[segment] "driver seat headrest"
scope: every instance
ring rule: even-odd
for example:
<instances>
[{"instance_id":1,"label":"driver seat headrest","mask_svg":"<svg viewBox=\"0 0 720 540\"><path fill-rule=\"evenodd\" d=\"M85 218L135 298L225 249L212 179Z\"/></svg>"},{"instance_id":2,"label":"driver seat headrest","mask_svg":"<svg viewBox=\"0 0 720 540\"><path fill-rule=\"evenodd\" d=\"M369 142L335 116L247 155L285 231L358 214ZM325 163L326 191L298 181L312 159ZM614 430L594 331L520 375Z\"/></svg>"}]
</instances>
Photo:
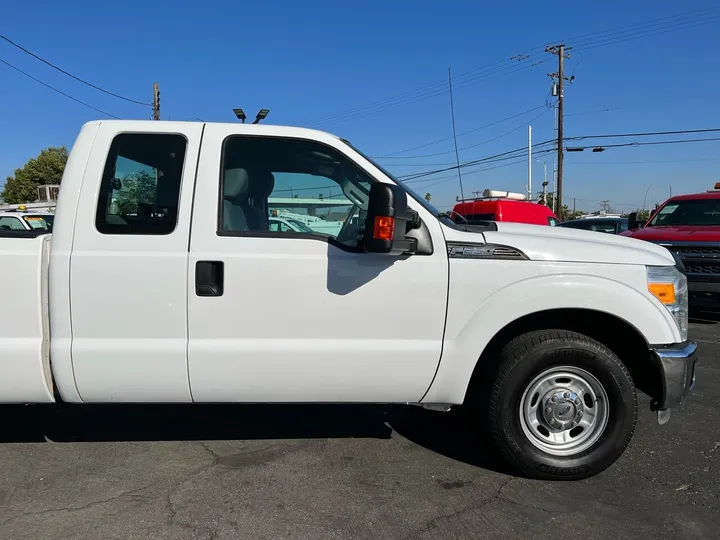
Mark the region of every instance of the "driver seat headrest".
<instances>
[{"instance_id":1,"label":"driver seat headrest","mask_svg":"<svg viewBox=\"0 0 720 540\"><path fill-rule=\"evenodd\" d=\"M270 171L253 171L252 182L251 182L248 196L257 199L267 199L273 191L275 183L274 176Z\"/></svg>"},{"instance_id":2,"label":"driver seat headrest","mask_svg":"<svg viewBox=\"0 0 720 540\"><path fill-rule=\"evenodd\" d=\"M227 169L224 175L224 189L223 191L225 199L245 198L248 196L250 189L250 179L247 170L241 168Z\"/></svg>"}]
</instances>

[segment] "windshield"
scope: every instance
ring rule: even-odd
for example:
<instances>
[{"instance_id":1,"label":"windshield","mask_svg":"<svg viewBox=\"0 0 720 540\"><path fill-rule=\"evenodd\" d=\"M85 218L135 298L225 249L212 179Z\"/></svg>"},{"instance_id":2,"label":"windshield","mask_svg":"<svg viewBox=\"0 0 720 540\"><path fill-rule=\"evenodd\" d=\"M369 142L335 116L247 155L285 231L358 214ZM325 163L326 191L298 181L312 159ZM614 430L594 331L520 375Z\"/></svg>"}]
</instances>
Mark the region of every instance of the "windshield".
<instances>
[{"instance_id":1,"label":"windshield","mask_svg":"<svg viewBox=\"0 0 720 540\"><path fill-rule=\"evenodd\" d=\"M678 225L701 226L715 226L720 225L720 199L691 199L687 200L678 200L669 202L659 210L650 222L650 226L671 226Z\"/></svg>"},{"instance_id":2,"label":"windshield","mask_svg":"<svg viewBox=\"0 0 720 540\"><path fill-rule=\"evenodd\" d=\"M343 140L347 144L363 157L396 183L402 187L407 193L427 210L437 217L439 217L444 214L439 211L436 207L409 187L408 185L397 178L383 167L348 142Z\"/></svg>"}]
</instances>

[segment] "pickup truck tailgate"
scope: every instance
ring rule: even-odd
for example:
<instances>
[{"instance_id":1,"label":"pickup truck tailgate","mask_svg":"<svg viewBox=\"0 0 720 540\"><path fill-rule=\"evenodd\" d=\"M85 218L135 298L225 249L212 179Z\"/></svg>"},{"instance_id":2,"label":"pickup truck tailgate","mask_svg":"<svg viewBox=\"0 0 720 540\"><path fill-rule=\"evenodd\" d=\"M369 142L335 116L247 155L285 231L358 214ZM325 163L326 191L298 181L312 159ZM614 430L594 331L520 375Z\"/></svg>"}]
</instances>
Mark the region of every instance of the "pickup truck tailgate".
<instances>
[{"instance_id":1,"label":"pickup truck tailgate","mask_svg":"<svg viewBox=\"0 0 720 540\"><path fill-rule=\"evenodd\" d=\"M0 403L46 403L54 401L49 356L48 275L51 235L9 235L0 235L0 282L2 286L2 298L0 313Z\"/></svg>"}]
</instances>

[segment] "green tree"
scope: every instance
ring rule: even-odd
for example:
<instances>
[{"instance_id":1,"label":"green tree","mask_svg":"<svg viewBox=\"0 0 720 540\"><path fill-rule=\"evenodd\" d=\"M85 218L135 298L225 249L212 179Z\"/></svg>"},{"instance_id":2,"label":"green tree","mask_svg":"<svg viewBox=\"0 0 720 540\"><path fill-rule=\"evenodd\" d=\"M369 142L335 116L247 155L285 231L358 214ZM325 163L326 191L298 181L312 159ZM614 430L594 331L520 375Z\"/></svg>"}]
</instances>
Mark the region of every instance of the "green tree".
<instances>
[{"instance_id":1,"label":"green tree","mask_svg":"<svg viewBox=\"0 0 720 540\"><path fill-rule=\"evenodd\" d=\"M565 221L571 220L575 219L584 213L579 211L574 212L565 204L562 205L562 210L556 211L556 214L560 220ZM550 191L547 195L547 206L552 209L553 205L554 198L554 194Z\"/></svg>"},{"instance_id":2,"label":"green tree","mask_svg":"<svg viewBox=\"0 0 720 540\"><path fill-rule=\"evenodd\" d=\"M139 204L153 204L156 199L156 180L153 174L145 172L137 172L123 178L120 182L121 186L113 198L113 203L119 215L125 215L139 212Z\"/></svg>"},{"instance_id":3,"label":"green tree","mask_svg":"<svg viewBox=\"0 0 720 540\"><path fill-rule=\"evenodd\" d=\"M42 150L38 156L29 160L23 167L15 170L13 176L7 177L5 185L0 196L7 204L18 204L31 202L37 199L37 187L41 185L54 184L60 184L68 156L68 151L66 147L50 147Z\"/></svg>"}]
</instances>

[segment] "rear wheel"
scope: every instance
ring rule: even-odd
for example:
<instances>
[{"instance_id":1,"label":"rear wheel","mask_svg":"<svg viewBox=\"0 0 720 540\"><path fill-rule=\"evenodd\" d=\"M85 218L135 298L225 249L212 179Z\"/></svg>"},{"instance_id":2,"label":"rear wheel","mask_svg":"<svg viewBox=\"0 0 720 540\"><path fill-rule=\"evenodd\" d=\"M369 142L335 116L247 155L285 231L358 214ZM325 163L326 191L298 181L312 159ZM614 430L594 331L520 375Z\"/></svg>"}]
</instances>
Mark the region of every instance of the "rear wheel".
<instances>
[{"instance_id":1,"label":"rear wheel","mask_svg":"<svg viewBox=\"0 0 720 540\"><path fill-rule=\"evenodd\" d=\"M617 356L601 344L581 334L557 330L546 330L524 334L514 339L502 348L496 376L489 389L488 416L493 441L507 461L520 473L531 477L547 479L581 479L597 474L615 462L623 453L633 435L637 416L636 391L630 374Z\"/></svg>"}]
</instances>

